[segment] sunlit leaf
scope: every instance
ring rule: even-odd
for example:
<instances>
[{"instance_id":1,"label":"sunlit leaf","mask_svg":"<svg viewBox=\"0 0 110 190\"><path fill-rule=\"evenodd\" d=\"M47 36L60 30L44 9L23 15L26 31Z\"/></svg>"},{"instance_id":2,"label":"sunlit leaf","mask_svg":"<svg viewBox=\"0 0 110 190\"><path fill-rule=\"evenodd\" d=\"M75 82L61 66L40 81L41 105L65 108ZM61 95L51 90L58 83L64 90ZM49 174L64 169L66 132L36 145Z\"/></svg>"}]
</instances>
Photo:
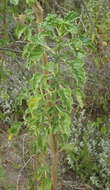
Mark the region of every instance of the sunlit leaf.
<instances>
[{"instance_id":1,"label":"sunlit leaf","mask_svg":"<svg viewBox=\"0 0 110 190\"><path fill-rule=\"evenodd\" d=\"M83 97L81 92L79 91L81 90L76 90L75 95L76 93L76 98L81 108L85 107L84 106Z\"/></svg>"},{"instance_id":2,"label":"sunlit leaf","mask_svg":"<svg viewBox=\"0 0 110 190\"><path fill-rule=\"evenodd\" d=\"M73 144L65 144L62 146L62 150L67 151L65 152L69 152L73 151L74 147L73 148Z\"/></svg>"},{"instance_id":3,"label":"sunlit leaf","mask_svg":"<svg viewBox=\"0 0 110 190\"><path fill-rule=\"evenodd\" d=\"M35 108L36 109L39 104L40 100L41 100L41 96L33 96L35 97L31 97L28 103L28 105L31 110Z\"/></svg>"},{"instance_id":4,"label":"sunlit leaf","mask_svg":"<svg viewBox=\"0 0 110 190\"><path fill-rule=\"evenodd\" d=\"M17 33L18 39L19 39L26 30L27 28L27 26L23 25L19 25L16 30L16 35Z\"/></svg>"},{"instance_id":5,"label":"sunlit leaf","mask_svg":"<svg viewBox=\"0 0 110 190\"><path fill-rule=\"evenodd\" d=\"M27 5L28 4L32 4L36 2L36 0L26 0Z\"/></svg>"},{"instance_id":6,"label":"sunlit leaf","mask_svg":"<svg viewBox=\"0 0 110 190\"><path fill-rule=\"evenodd\" d=\"M10 2L11 4L18 5L19 1L20 0L10 0Z\"/></svg>"}]
</instances>

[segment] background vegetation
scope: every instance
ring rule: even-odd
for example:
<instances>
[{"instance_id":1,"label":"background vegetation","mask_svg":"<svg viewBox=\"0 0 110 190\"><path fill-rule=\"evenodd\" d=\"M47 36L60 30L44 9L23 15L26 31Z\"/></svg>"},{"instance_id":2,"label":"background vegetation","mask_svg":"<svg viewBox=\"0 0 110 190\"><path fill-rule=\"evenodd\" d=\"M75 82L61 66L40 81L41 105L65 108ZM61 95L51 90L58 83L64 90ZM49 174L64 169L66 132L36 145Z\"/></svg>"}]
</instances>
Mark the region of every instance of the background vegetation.
<instances>
[{"instance_id":1,"label":"background vegetation","mask_svg":"<svg viewBox=\"0 0 110 190\"><path fill-rule=\"evenodd\" d=\"M110 190L110 99L110 4L109 0L63 0L59 1L47 0L36 1L32 0L1 0L0 3L0 156L0 189L34 190L38 189L45 190L49 189L54 190L53 171L57 165L56 175L58 179L57 188L60 189ZM54 139L58 149L54 151L51 146ZM52 143L48 138L52 137ZM53 170L51 169L53 164Z\"/></svg>"}]
</instances>

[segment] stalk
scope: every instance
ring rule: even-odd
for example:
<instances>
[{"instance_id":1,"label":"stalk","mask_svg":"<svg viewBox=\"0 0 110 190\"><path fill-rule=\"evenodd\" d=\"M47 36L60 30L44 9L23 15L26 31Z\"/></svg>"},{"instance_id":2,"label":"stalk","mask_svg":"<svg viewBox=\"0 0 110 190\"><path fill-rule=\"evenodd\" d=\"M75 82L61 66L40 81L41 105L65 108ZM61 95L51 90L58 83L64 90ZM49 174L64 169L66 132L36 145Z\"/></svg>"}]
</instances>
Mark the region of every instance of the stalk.
<instances>
[{"instance_id":1,"label":"stalk","mask_svg":"<svg viewBox=\"0 0 110 190\"><path fill-rule=\"evenodd\" d=\"M55 134L49 134L48 140L49 138L48 143L50 148L51 156L51 185L52 183L51 187L51 190L57 190L57 178L59 161L58 150L57 135ZM43 22L43 12L44 12L42 7L41 7L40 3L37 2L35 6L34 4L33 10L35 15L36 15L37 23L39 23L39 24ZM45 53L43 56L42 61L44 65L47 65L48 63L48 55ZM44 74L46 76L47 80L48 80L48 79L47 75L49 74L46 70ZM48 102L48 104L50 104L49 97L48 95L46 98ZM41 30L42 29L38 28L38 32L41 32ZM48 81L49 83L52 81ZM52 116L51 118L53 118ZM50 119L50 116L49 117Z\"/></svg>"}]
</instances>

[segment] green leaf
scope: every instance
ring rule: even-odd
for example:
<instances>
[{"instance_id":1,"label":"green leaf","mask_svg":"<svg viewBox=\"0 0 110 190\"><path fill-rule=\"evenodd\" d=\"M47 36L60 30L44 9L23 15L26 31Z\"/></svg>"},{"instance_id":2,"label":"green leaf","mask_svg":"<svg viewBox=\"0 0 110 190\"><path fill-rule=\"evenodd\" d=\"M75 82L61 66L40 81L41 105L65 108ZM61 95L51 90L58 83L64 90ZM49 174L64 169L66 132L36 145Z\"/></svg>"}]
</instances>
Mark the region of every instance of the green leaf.
<instances>
[{"instance_id":1,"label":"green leaf","mask_svg":"<svg viewBox=\"0 0 110 190\"><path fill-rule=\"evenodd\" d=\"M10 0L10 2L11 4L18 5L19 1L20 0Z\"/></svg>"},{"instance_id":2,"label":"green leaf","mask_svg":"<svg viewBox=\"0 0 110 190\"><path fill-rule=\"evenodd\" d=\"M83 60L85 56L85 54L80 52L79 51L77 55L78 59L79 59L83 61ZM82 63L83 63L83 62L82 61Z\"/></svg>"},{"instance_id":3,"label":"green leaf","mask_svg":"<svg viewBox=\"0 0 110 190\"><path fill-rule=\"evenodd\" d=\"M35 74L34 75L31 80L30 83L33 90L35 89L36 91L42 82L42 80L44 77L43 73L37 73Z\"/></svg>"},{"instance_id":4,"label":"green leaf","mask_svg":"<svg viewBox=\"0 0 110 190\"><path fill-rule=\"evenodd\" d=\"M73 47L74 46L77 51L81 49L83 45L83 44L82 40L78 39L73 39L72 42Z\"/></svg>"},{"instance_id":5,"label":"green leaf","mask_svg":"<svg viewBox=\"0 0 110 190\"><path fill-rule=\"evenodd\" d=\"M84 106L83 100L83 96L80 90L76 90L75 95L76 93L76 98L78 102L80 107L83 108Z\"/></svg>"},{"instance_id":6,"label":"green leaf","mask_svg":"<svg viewBox=\"0 0 110 190\"><path fill-rule=\"evenodd\" d=\"M32 28L28 27L27 27L25 31L25 39L27 40L31 40L32 36Z\"/></svg>"},{"instance_id":7,"label":"green leaf","mask_svg":"<svg viewBox=\"0 0 110 190\"><path fill-rule=\"evenodd\" d=\"M38 46L33 43L28 43L25 47L23 52L23 56L29 58L27 59L31 62L29 63L33 63L40 60L43 55L44 51L43 47L40 45L38 45Z\"/></svg>"},{"instance_id":8,"label":"green leaf","mask_svg":"<svg viewBox=\"0 0 110 190\"><path fill-rule=\"evenodd\" d=\"M61 115L61 121L62 129L62 133L67 135L68 137L70 134L71 130L70 129L71 123L71 119L70 115L64 112L62 112Z\"/></svg>"},{"instance_id":9,"label":"green leaf","mask_svg":"<svg viewBox=\"0 0 110 190\"><path fill-rule=\"evenodd\" d=\"M67 88L61 87L58 92L59 96L61 97L62 105L66 110L67 111L71 113L73 101L72 98L72 92L70 88L69 87Z\"/></svg>"},{"instance_id":10,"label":"green leaf","mask_svg":"<svg viewBox=\"0 0 110 190\"><path fill-rule=\"evenodd\" d=\"M67 151L65 152L69 152L73 151L74 147L73 149L73 144L65 144L62 146L62 150Z\"/></svg>"},{"instance_id":11,"label":"green leaf","mask_svg":"<svg viewBox=\"0 0 110 190\"><path fill-rule=\"evenodd\" d=\"M75 60L74 58L74 61L70 61L72 62L70 63L72 68L73 74L73 76L77 83L78 88L83 89L86 81L86 75L84 67L84 63L82 59L79 59L78 56ZM82 56L82 54L79 55Z\"/></svg>"},{"instance_id":12,"label":"green leaf","mask_svg":"<svg viewBox=\"0 0 110 190\"><path fill-rule=\"evenodd\" d=\"M48 64L42 67L46 70L46 71L55 73L55 68L56 66L54 62L48 62Z\"/></svg>"},{"instance_id":13,"label":"green leaf","mask_svg":"<svg viewBox=\"0 0 110 190\"><path fill-rule=\"evenodd\" d=\"M18 25L16 30L16 34L18 38L19 39L23 34L26 30L27 28L27 26L23 25L19 24L21 25Z\"/></svg>"},{"instance_id":14,"label":"green leaf","mask_svg":"<svg viewBox=\"0 0 110 190\"><path fill-rule=\"evenodd\" d=\"M72 22L79 18L77 13L73 11L70 12L65 16L64 20Z\"/></svg>"},{"instance_id":15,"label":"green leaf","mask_svg":"<svg viewBox=\"0 0 110 190\"><path fill-rule=\"evenodd\" d=\"M72 34L77 34L78 32L78 27L74 25L71 27L71 24L68 28L68 32L70 32Z\"/></svg>"},{"instance_id":16,"label":"green leaf","mask_svg":"<svg viewBox=\"0 0 110 190\"><path fill-rule=\"evenodd\" d=\"M37 96L32 96L29 101L28 104L30 110L38 109L37 108L41 99L41 96L39 95Z\"/></svg>"},{"instance_id":17,"label":"green leaf","mask_svg":"<svg viewBox=\"0 0 110 190\"><path fill-rule=\"evenodd\" d=\"M101 134L103 135L107 135L108 133L108 126L103 126L101 129Z\"/></svg>"},{"instance_id":18,"label":"green leaf","mask_svg":"<svg viewBox=\"0 0 110 190\"><path fill-rule=\"evenodd\" d=\"M70 131L71 123L71 116L67 113L60 110L59 110L58 106L57 108L59 111L58 118L58 122L56 128L55 127L54 132L56 132L60 131L60 133L64 135L65 133L68 137L70 135L71 129Z\"/></svg>"},{"instance_id":19,"label":"green leaf","mask_svg":"<svg viewBox=\"0 0 110 190\"><path fill-rule=\"evenodd\" d=\"M5 114L0 111L0 120L3 120L5 118Z\"/></svg>"},{"instance_id":20,"label":"green leaf","mask_svg":"<svg viewBox=\"0 0 110 190\"><path fill-rule=\"evenodd\" d=\"M15 136L17 136L21 128L22 124L22 122L15 122L15 124L14 122L9 130L9 135L8 139L10 140Z\"/></svg>"},{"instance_id":21,"label":"green leaf","mask_svg":"<svg viewBox=\"0 0 110 190\"><path fill-rule=\"evenodd\" d=\"M28 4L32 4L36 2L38 0L26 0L27 5Z\"/></svg>"}]
</instances>

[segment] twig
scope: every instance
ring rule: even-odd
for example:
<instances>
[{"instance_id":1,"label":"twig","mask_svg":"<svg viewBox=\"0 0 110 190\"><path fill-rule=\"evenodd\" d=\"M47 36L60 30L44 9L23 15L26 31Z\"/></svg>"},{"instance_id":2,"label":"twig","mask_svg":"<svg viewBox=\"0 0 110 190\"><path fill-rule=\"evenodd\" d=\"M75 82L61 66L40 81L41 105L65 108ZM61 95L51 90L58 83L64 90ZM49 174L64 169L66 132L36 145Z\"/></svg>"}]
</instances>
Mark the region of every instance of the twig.
<instances>
[{"instance_id":1,"label":"twig","mask_svg":"<svg viewBox=\"0 0 110 190\"><path fill-rule=\"evenodd\" d=\"M58 9L60 9L60 10L64 15L65 11L67 14L68 10L57 3L57 1L54 2Z\"/></svg>"},{"instance_id":2,"label":"twig","mask_svg":"<svg viewBox=\"0 0 110 190\"><path fill-rule=\"evenodd\" d=\"M9 51L17 53L22 53L22 51L20 51L8 48L1 48L0 46L0 50L7 51Z\"/></svg>"},{"instance_id":3,"label":"twig","mask_svg":"<svg viewBox=\"0 0 110 190\"><path fill-rule=\"evenodd\" d=\"M72 188L72 189L81 190L86 190L86 188L89 190L93 190L93 188L87 184L81 184L77 182L75 183L77 184L71 184L72 181L67 181L63 180L63 185L65 185L65 187L69 187L68 186Z\"/></svg>"},{"instance_id":4,"label":"twig","mask_svg":"<svg viewBox=\"0 0 110 190\"><path fill-rule=\"evenodd\" d=\"M24 158L25 154L25 139L27 135L26 133L23 138L23 147L22 151L23 157L23 162L25 166L25 162L26 163Z\"/></svg>"},{"instance_id":5,"label":"twig","mask_svg":"<svg viewBox=\"0 0 110 190\"><path fill-rule=\"evenodd\" d=\"M24 165L21 169L18 175L17 181L17 185L16 190L19 190L19 186L20 178L22 174L23 171L28 164L33 158L35 155L35 154L31 156Z\"/></svg>"},{"instance_id":6,"label":"twig","mask_svg":"<svg viewBox=\"0 0 110 190\"><path fill-rule=\"evenodd\" d=\"M82 16L81 14L80 21L82 24L85 31L86 33L87 31L87 29L83 21Z\"/></svg>"}]
</instances>

